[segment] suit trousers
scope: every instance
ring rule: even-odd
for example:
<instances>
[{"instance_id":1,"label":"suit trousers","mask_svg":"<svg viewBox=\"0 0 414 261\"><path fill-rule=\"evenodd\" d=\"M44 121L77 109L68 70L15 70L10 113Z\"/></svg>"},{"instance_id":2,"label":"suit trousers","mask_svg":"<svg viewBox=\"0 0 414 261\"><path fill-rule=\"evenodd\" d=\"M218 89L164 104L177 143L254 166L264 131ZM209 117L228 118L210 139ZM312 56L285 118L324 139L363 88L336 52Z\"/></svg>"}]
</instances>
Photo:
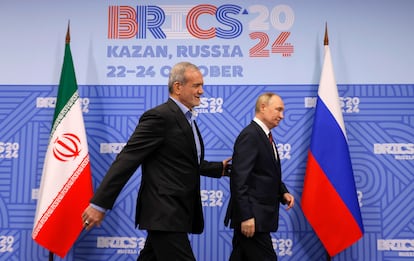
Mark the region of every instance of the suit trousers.
<instances>
[{"instance_id":1,"label":"suit trousers","mask_svg":"<svg viewBox=\"0 0 414 261\"><path fill-rule=\"evenodd\" d=\"M273 247L272 241L269 232L261 233L255 233L253 237L248 238L241 233L240 228L235 228L234 231L232 244L233 248L229 261L277 261L277 257Z\"/></svg>"},{"instance_id":2,"label":"suit trousers","mask_svg":"<svg viewBox=\"0 0 414 261\"><path fill-rule=\"evenodd\" d=\"M187 233L172 232L158 231L153 231L149 230L147 236L145 244L138 257L137 261L194 261L196 260L193 253Z\"/></svg>"}]
</instances>

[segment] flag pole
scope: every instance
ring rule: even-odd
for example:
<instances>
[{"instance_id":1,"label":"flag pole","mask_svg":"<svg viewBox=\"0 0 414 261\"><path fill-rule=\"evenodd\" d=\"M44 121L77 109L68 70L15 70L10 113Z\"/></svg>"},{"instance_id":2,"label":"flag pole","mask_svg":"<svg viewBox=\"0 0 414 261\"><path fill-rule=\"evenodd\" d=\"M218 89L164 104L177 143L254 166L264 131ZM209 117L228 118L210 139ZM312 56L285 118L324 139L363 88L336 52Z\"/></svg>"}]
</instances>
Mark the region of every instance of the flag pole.
<instances>
[{"instance_id":1,"label":"flag pole","mask_svg":"<svg viewBox=\"0 0 414 261\"><path fill-rule=\"evenodd\" d=\"M362 237L364 232L353 173L348 142L341 107L339 94L334 74L328 36L327 22L326 24L324 42L324 56L316 106L309 150L302 195L302 210L330 257L323 252L323 259L335 259L336 255L352 245ZM330 199L323 204L319 202L318 197L321 193ZM326 135L330 136L333 141L326 142Z\"/></svg>"},{"instance_id":2,"label":"flag pole","mask_svg":"<svg viewBox=\"0 0 414 261\"><path fill-rule=\"evenodd\" d=\"M63 259L72 247L82 231L84 226L80 215L88 205L90 199L93 195L93 190L87 139L83 118L81 105L70 46L70 23L66 32L64 55L54 115L40 186L32 237L37 243L49 251L49 261L56 255ZM68 150L72 151L66 154Z\"/></svg>"},{"instance_id":3,"label":"flag pole","mask_svg":"<svg viewBox=\"0 0 414 261\"><path fill-rule=\"evenodd\" d=\"M65 44L69 44L70 42L70 21L68 21L68 26L66 35L65 40ZM49 251L49 256L48 261L53 261L54 259L54 253L51 251Z\"/></svg>"},{"instance_id":4,"label":"flag pole","mask_svg":"<svg viewBox=\"0 0 414 261\"><path fill-rule=\"evenodd\" d=\"M326 259L327 261L331 261L332 259L328 252L326 251L328 250L325 250L326 254Z\"/></svg>"},{"instance_id":5,"label":"flag pole","mask_svg":"<svg viewBox=\"0 0 414 261\"><path fill-rule=\"evenodd\" d=\"M325 46L329 45L328 32L327 25L327 21L325 24L325 29L324 42L324 46ZM331 257L325 248L326 254L326 259L327 261L331 261Z\"/></svg>"},{"instance_id":6,"label":"flag pole","mask_svg":"<svg viewBox=\"0 0 414 261\"><path fill-rule=\"evenodd\" d=\"M70 19L68 22L68 26L66 36L65 43L68 44L70 43Z\"/></svg>"}]
</instances>

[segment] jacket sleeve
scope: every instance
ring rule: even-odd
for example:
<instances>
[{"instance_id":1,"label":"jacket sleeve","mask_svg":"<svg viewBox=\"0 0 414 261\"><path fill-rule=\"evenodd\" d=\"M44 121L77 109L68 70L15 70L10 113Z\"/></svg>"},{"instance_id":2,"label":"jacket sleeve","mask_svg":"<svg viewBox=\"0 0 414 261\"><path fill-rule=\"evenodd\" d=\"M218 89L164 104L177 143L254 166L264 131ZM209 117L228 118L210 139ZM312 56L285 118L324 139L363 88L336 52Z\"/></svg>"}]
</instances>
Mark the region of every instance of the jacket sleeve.
<instances>
[{"instance_id":1,"label":"jacket sleeve","mask_svg":"<svg viewBox=\"0 0 414 261\"><path fill-rule=\"evenodd\" d=\"M162 135L163 128L160 127L164 125L163 118L152 110L143 114L138 125L121 152L117 155L96 191L90 202L105 209L112 209L113 206L119 194L124 186L149 154L156 150L161 145L163 134Z\"/></svg>"},{"instance_id":2,"label":"jacket sleeve","mask_svg":"<svg viewBox=\"0 0 414 261\"><path fill-rule=\"evenodd\" d=\"M283 182L281 182L280 189L280 193L281 193L280 195L281 203L285 205L286 203L287 205L287 201L283 198L283 196L285 193L289 193L288 189L287 188Z\"/></svg>"},{"instance_id":3,"label":"jacket sleeve","mask_svg":"<svg viewBox=\"0 0 414 261\"><path fill-rule=\"evenodd\" d=\"M222 177L223 167L223 163L221 162L211 162L203 160L200 165L200 173L202 176L206 176L214 178L220 178Z\"/></svg>"}]
</instances>

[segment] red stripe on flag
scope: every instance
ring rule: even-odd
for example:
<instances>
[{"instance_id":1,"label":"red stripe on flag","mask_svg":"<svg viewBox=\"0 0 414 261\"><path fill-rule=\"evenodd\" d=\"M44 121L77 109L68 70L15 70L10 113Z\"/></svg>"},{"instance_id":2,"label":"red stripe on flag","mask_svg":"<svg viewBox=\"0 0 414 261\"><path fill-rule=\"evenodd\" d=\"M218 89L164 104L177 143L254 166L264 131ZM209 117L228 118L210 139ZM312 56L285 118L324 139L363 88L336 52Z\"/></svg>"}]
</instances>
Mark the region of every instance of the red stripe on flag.
<instances>
[{"instance_id":1,"label":"red stripe on flag","mask_svg":"<svg viewBox=\"0 0 414 261\"><path fill-rule=\"evenodd\" d=\"M334 256L351 245L363 235L357 223L348 209L322 170L310 150L308 153L308 159L304 184L304 188L302 196L302 209L306 217L320 239L330 256Z\"/></svg>"},{"instance_id":2,"label":"red stripe on flag","mask_svg":"<svg viewBox=\"0 0 414 261\"><path fill-rule=\"evenodd\" d=\"M80 214L89 204L89 199L93 196L92 189L90 166L88 164L67 192L53 212L43 225L36 237L35 241L52 252L63 258L70 249L83 228L83 222ZM84 188L91 188L90 190Z\"/></svg>"}]
</instances>

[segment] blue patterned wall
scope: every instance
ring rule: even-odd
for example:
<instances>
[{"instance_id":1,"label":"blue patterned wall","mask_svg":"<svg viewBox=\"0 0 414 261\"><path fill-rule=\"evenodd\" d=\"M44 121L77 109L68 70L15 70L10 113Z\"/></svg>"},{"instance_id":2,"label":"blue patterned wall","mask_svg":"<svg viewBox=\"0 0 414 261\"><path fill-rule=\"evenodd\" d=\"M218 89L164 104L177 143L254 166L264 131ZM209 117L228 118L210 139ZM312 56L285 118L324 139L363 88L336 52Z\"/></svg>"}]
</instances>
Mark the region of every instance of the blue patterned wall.
<instances>
[{"instance_id":1,"label":"blue patterned wall","mask_svg":"<svg viewBox=\"0 0 414 261\"><path fill-rule=\"evenodd\" d=\"M414 207L412 203L414 187L414 85L382 85L338 85L349 142L352 161L365 230L365 236L354 245L337 256L333 260L409 260L413 253L413 243ZM278 92L284 100L286 108L285 118L275 130L275 137L282 158L283 180L297 200L296 206L290 211L281 210L279 231L272 234L275 249L280 260L324 260L326 253L302 213L300 202L313 116L317 85L206 85L203 104L199 108L198 122L206 144L206 157L210 160L221 160L231 155L233 143L239 131L252 120L254 103L259 94L267 91ZM0 92L0 260L45 260L48 252L31 241L31 233L38 189L53 115L57 86L30 86L2 85ZM82 98L85 125L88 138L94 186L98 185L112 161L135 128L138 118L144 111L165 101L168 95L166 86L115 86L83 85L78 87ZM121 193L113 210L108 213L101 227L88 232L83 232L65 260L135 260L145 241L145 231L134 230L135 201L140 179L140 168ZM229 197L229 184L227 178L218 179L202 178L201 190L206 224L204 234L190 237L198 261L227 260L230 254L232 231L222 225Z\"/></svg>"}]
</instances>

